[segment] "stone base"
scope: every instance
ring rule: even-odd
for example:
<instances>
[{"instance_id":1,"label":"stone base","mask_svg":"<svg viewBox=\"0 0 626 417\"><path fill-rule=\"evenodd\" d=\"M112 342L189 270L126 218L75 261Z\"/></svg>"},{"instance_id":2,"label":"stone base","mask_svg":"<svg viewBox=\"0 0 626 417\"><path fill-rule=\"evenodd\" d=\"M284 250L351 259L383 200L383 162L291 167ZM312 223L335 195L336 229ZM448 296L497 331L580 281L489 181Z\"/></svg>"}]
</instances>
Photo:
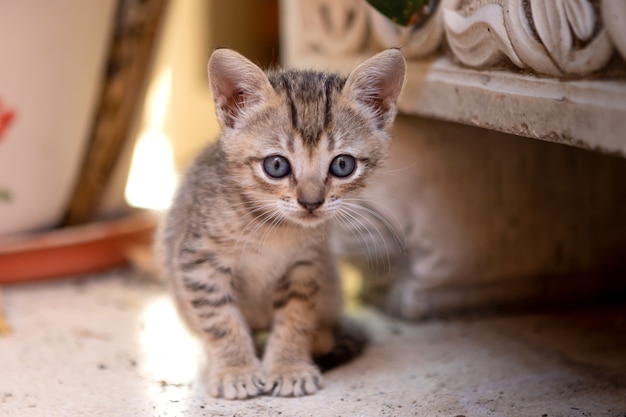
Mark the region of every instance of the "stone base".
<instances>
[{"instance_id":1,"label":"stone base","mask_svg":"<svg viewBox=\"0 0 626 417\"><path fill-rule=\"evenodd\" d=\"M342 242L343 253L365 269L364 296L396 315L412 319L470 310L544 305L551 306L580 302L626 289L626 160L579 149L456 124L401 115L397 120L390 160L369 194L370 206L383 216L395 232L374 217L361 221L368 229ZM405 243L398 246L394 234Z\"/></svg>"}]
</instances>

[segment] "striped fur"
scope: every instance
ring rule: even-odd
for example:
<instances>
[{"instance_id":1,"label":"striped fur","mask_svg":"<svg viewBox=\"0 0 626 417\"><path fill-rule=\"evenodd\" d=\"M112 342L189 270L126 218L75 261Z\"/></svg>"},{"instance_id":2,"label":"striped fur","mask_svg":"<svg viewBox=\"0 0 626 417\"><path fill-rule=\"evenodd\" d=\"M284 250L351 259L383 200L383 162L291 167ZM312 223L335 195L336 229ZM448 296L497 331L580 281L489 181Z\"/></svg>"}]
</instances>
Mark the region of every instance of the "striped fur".
<instances>
[{"instance_id":1,"label":"striped fur","mask_svg":"<svg viewBox=\"0 0 626 417\"><path fill-rule=\"evenodd\" d=\"M322 358L326 368L331 358L347 359L350 351L361 351L363 343L345 341L339 322L342 304L340 287L327 241L332 220L341 216L344 199L361 191L372 173L385 156L389 140L388 131L395 115L395 104L404 79L405 62L398 50L387 50L358 66L349 77L314 71L277 71L266 74L245 58L233 51L221 49L214 52L209 63L209 77L222 132L218 141L202 152L186 174L159 237L160 255L182 312L191 327L203 337L210 357L209 387L212 396L243 399L265 393L284 396L312 394L320 388L321 377L312 357ZM282 178L272 178L264 169L264 159L277 155L289 162L290 172ZM355 171L344 177L336 176L329 167L338 155L346 155L355 159ZM262 360L256 357L251 331L272 330Z\"/></svg>"}]
</instances>

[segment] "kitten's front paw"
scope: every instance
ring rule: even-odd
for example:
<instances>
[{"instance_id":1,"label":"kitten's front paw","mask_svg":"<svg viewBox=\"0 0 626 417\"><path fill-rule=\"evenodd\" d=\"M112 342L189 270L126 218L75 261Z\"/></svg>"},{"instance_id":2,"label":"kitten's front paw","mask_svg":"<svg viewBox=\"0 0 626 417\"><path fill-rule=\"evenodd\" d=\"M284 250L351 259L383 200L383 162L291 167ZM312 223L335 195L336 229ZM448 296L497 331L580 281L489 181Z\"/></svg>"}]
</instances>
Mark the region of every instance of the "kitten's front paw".
<instances>
[{"instance_id":1,"label":"kitten's front paw","mask_svg":"<svg viewBox=\"0 0 626 417\"><path fill-rule=\"evenodd\" d=\"M321 376L319 370L314 365L304 362L304 363L289 365L277 365L272 367L267 374L265 386L265 393L275 396L281 396L285 397L309 395L317 392L321 386Z\"/></svg>"},{"instance_id":2,"label":"kitten's front paw","mask_svg":"<svg viewBox=\"0 0 626 417\"><path fill-rule=\"evenodd\" d=\"M259 365L255 365L239 368L222 368L211 372L209 379L209 391L212 396L217 398L220 397L231 400L238 399L244 399L261 395L264 391L265 383L265 379Z\"/></svg>"}]
</instances>

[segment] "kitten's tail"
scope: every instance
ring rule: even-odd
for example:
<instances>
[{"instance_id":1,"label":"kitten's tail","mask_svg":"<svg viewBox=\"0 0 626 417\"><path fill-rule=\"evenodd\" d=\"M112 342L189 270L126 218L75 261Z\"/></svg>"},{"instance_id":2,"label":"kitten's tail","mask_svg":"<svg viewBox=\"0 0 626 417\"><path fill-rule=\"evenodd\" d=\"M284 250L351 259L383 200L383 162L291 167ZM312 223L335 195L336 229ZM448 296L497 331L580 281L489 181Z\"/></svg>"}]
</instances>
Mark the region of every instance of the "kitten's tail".
<instances>
[{"instance_id":1,"label":"kitten's tail","mask_svg":"<svg viewBox=\"0 0 626 417\"><path fill-rule=\"evenodd\" d=\"M324 354L316 355L312 358L322 372L335 368L352 360L361 354L364 350L368 342L368 338L366 332L354 322L344 318L339 325L335 328L334 333L335 344L331 350Z\"/></svg>"}]
</instances>

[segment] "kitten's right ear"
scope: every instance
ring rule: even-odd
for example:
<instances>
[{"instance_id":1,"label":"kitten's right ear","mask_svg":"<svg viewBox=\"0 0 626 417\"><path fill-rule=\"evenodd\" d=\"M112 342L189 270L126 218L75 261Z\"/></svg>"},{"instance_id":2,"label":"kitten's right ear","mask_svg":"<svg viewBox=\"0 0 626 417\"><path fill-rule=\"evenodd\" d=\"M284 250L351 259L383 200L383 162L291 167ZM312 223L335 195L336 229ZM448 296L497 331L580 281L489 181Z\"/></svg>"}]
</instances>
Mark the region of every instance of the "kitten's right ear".
<instances>
[{"instance_id":1,"label":"kitten's right ear","mask_svg":"<svg viewBox=\"0 0 626 417\"><path fill-rule=\"evenodd\" d=\"M212 93L215 104L218 121L221 127L234 127L238 120L249 111L265 101L272 92L272 88L266 75L260 68L242 55L230 49L217 49L211 55L208 65L208 74Z\"/></svg>"}]
</instances>

